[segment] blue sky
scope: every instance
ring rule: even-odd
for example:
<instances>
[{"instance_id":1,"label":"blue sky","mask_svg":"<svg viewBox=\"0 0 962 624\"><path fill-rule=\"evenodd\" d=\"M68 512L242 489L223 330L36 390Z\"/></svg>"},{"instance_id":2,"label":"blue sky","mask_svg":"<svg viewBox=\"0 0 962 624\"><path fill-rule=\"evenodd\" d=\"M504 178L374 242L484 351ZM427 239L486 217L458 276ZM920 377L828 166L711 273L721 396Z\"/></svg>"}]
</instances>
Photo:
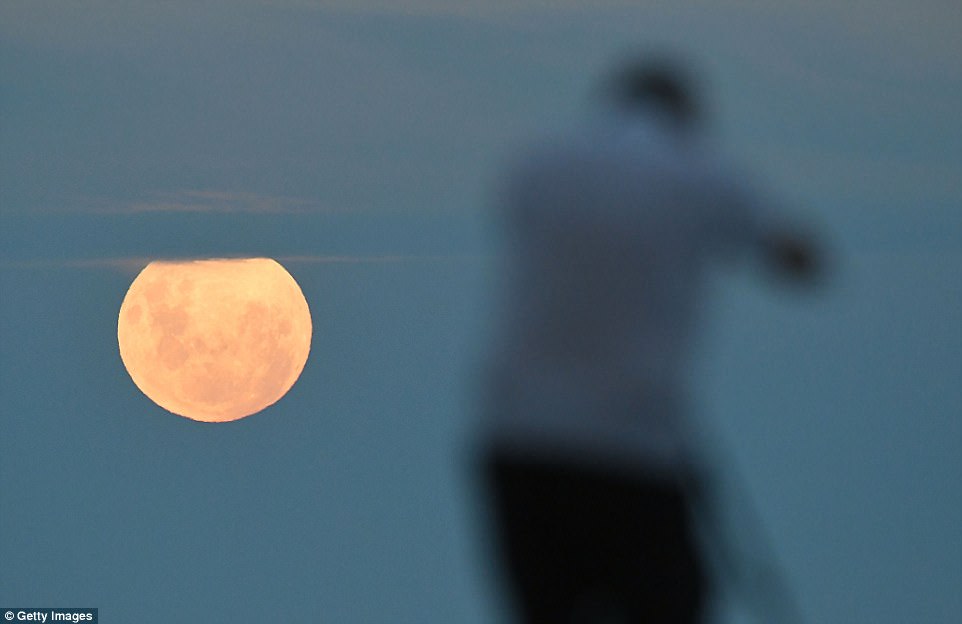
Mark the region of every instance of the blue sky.
<instances>
[{"instance_id":1,"label":"blue sky","mask_svg":"<svg viewBox=\"0 0 962 624\"><path fill-rule=\"evenodd\" d=\"M835 2L554 3L519 2L267 2L131 3L5 2L0 9L0 603L97 607L112 621L208 621L251 621L256 618L344 622L492 621L499 613L462 452L474 416L474 372L484 345L488 288L496 275L496 221L487 202L499 164L517 140L542 127L563 126L589 113L597 76L625 50L666 47L686 53L703 73L718 142L780 193L786 207L822 231L836 270L820 295L807 298L734 270L720 277L698 378L698 402L748 489L805 613L812 622L948 622L962 615L962 488L962 322L962 70L962 9L957 2ZM300 282L314 315L315 343L303 376L286 398L267 411L228 426L202 426L165 413L140 394L123 369L116 349L116 311L135 272L150 258L263 254L280 259ZM743 621L743 608L723 604L718 621Z\"/></svg>"}]
</instances>

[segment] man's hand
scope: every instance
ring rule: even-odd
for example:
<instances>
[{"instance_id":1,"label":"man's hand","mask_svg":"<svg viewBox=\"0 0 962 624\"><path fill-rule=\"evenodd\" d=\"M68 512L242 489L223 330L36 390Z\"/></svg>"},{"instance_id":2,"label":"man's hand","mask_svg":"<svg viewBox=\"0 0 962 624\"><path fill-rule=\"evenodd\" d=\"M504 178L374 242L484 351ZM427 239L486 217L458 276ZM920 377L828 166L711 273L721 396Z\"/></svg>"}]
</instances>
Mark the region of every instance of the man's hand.
<instances>
[{"instance_id":1,"label":"man's hand","mask_svg":"<svg viewBox=\"0 0 962 624\"><path fill-rule=\"evenodd\" d=\"M810 284L816 282L823 274L823 261L822 254L817 248L812 237L795 231L780 231L772 234L766 241L766 264L778 277L787 278L793 282Z\"/></svg>"}]
</instances>

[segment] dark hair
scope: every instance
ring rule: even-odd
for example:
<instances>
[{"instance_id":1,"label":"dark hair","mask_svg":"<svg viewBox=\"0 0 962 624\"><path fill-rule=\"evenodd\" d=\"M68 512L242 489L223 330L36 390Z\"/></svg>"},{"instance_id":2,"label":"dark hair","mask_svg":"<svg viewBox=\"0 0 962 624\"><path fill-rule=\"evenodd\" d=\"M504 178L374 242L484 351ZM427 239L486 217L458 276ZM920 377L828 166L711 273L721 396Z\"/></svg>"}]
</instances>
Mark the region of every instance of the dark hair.
<instances>
[{"instance_id":1,"label":"dark hair","mask_svg":"<svg viewBox=\"0 0 962 624\"><path fill-rule=\"evenodd\" d=\"M690 125L699 120L701 114L696 99L689 75L676 65L665 61L636 61L624 65L614 74L609 84L609 92L617 105L627 110L655 107L661 110L681 125Z\"/></svg>"}]
</instances>

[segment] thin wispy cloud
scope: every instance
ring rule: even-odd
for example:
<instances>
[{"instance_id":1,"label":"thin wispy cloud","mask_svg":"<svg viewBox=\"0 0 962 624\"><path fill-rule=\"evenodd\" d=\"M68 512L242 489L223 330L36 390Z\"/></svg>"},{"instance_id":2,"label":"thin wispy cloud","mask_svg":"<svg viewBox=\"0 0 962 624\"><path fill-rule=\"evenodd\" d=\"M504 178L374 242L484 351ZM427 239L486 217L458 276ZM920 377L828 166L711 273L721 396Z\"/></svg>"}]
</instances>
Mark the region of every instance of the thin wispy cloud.
<instances>
[{"instance_id":1,"label":"thin wispy cloud","mask_svg":"<svg viewBox=\"0 0 962 624\"><path fill-rule=\"evenodd\" d=\"M408 255L308 255L280 256L274 259L282 263L307 264L387 264L410 263L428 263L458 261L468 261L480 259L484 256L476 254L412 254Z\"/></svg>"},{"instance_id":2,"label":"thin wispy cloud","mask_svg":"<svg viewBox=\"0 0 962 624\"><path fill-rule=\"evenodd\" d=\"M152 193L142 199L124 201L104 198L83 198L69 203L64 211L97 214L191 213L252 214L301 214L315 212L332 212L336 210L315 200L286 196L272 196L253 193L211 189L189 189Z\"/></svg>"},{"instance_id":3,"label":"thin wispy cloud","mask_svg":"<svg viewBox=\"0 0 962 624\"><path fill-rule=\"evenodd\" d=\"M0 260L0 269L8 270L90 269L115 271L126 274L136 274L154 259L146 257L113 257L109 258L55 259L5 260Z\"/></svg>"},{"instance_id":4,"label":"thin wispy cloud","mask_svg":"<svg viewBox=\"0 0 962 624\"><path fill-rule=\"evenodd\" d=\"M500 16L533 11L587 10L584 0L494 0L459 2L451 2L447 0L410 0L406 2L393 2L389 0L365 0L361 1L331 0L289 0L279 5L284 8L331 11L340 10L359 12L413 15L474 17L479 18ZM630 6L634 3L630 0L601 0L592 4L591 8L613 8ZM276 3L265 0L254 0L254 4L278 7Z\"/></svg>"},{"instance_id":5,"label":"thin wispy cloud","mask_svg":"<svg viewBox=\"0 0 962 624\"><path fill-rule=\"evenodd\" d=\"M150 257L144 256L61 259L0 260L0 269L14 270L63 269L85 269L114 271L126 274L137 274L148 264L153 261L186 262L215 259L252 257L247 255L218 255L216 256L166 256ZM480 260L485 256L477 254L461 254L327 255L280 255L271 257L284 265L331 265L386 264L468 262Z\"/></svg>"}]
</instances>

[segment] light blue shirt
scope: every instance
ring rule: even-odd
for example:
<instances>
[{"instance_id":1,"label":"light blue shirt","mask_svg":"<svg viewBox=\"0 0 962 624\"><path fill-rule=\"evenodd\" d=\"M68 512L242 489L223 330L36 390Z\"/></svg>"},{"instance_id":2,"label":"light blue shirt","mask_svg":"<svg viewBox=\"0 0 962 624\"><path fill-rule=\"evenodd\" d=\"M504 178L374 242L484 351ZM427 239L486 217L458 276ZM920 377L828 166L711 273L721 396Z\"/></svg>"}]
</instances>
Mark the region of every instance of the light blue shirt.
<instances>
[{"instance_id":1,"label":"light blue shirt","mask_svg":"<svg viewBox=\"0 0 962 624\"><path fill-rule=\"evenodd\" d=\"M756 245L764 235L763 204L743 177L736 173L698 137L684 133L654 115L614 116L572 135L543 141L525 153L509 171L501 200L507 227L508 270L502 294L503 310L491 353L492 394L486 419L486 436L498 447L528 454L551 453L654 470L677 470L688 461L689 432L684 409L691 345L704 300L703 285L706 269L725 258Z\"/></svg>"}]
</instances>

